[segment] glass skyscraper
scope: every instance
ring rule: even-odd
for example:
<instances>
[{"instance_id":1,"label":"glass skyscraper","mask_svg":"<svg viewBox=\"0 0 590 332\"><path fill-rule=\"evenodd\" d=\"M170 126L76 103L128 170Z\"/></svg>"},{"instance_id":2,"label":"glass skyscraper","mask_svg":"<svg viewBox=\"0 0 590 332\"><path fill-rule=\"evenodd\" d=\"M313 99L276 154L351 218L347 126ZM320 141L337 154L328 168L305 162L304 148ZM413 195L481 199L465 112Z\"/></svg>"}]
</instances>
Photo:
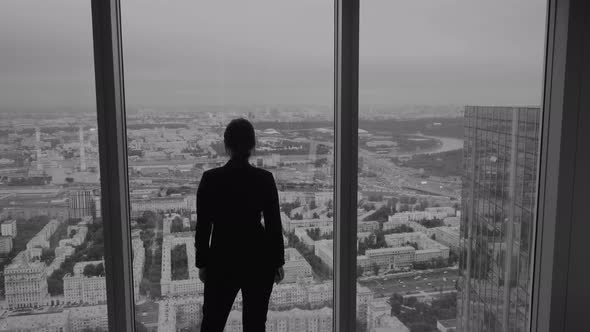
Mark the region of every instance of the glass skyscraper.
<instances>
[{"instance_id":1,"label":"glass skyscraper","mask_svg":"<svg viewBox=\"0 0 590 332\"><path fill-rule=\"evenodd\" d=\"M532 247L536 213L539 136L541 113L539 108L466 106L465 110L464 123L465 132L460 247L460 279L458 285L458 326L460 331L527 331L529 327L529 315L532 273Z\"/></svg>"}]
</instances>

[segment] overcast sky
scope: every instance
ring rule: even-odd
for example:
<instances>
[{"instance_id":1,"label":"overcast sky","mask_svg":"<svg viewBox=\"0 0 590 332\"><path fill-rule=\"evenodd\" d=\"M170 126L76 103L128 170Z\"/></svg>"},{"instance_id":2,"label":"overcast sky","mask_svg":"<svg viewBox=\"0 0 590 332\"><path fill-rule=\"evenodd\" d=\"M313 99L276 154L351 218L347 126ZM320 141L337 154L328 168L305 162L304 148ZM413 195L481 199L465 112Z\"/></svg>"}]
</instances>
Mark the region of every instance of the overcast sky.
<instances>
[{"instance_id":1,"label":"overcast sky","mask_svg":"<svg viewBox=\"0 0 590 332\"><path fill-rule=\"evenodd\" d=\"M123 9L124 58L127 100L130 105L169 106L257 104L332 104L333 95L333 2L328 0L143 0L124 0ZM361 53L360 82L361 104L469 104L534 105L540 103L546 2L540 0L361 0ZM81 0L1 0L0 5L0 109L21 108L75 108L95 105L91 31L90 2Z\"/></svg>"}]
</instances>

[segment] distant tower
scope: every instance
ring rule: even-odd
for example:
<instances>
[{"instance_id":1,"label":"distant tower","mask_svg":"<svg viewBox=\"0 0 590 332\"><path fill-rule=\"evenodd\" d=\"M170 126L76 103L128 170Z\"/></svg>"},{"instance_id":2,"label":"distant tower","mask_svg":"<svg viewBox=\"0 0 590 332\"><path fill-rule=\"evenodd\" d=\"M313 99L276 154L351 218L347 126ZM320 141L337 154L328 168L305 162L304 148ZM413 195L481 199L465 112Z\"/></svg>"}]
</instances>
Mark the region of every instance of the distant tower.
<instances>
[{"instance_id":1,"label":"distant tower","mask_svg":"<svg viewBox=\"0 0 590 332\"><path fill-rule=\"evenodd\" d=\"M83 128L81 125L79 128L79 135L80 153L79 151L80 157L80 171L86 171L87 168L86 163L85 157L84 138L84 133Z\"/></svg>"},{"instance_id":2,"label":"distant tower","mask_svg":"<svg viewBox=\"0 0 590 332\"><path fill-rule=\"evenodd\" d=\"M315 162L317 159L317 142L313 141L310 141L309 152L308 158L311 162Z\"/></svg>"},{"instance_id":3,"label":"distant tower","mask_svg":"<svg viewBox=\"0 0 590 332\"><path fill-rule=\"evenodd\" d=\"M75 218L73 219L82 218L88 216L94 216L95 200L94 194L92 190L86 189L80 189L78 190L74 190L69 192L68 203L68 212L69 218Z\"/></svg>"},{"instance_id":4,"label":"distant tower","mask_svg":"<svg viewBox=\"0 0 590 332\"><path fill-rule=\"evenodd\" d=\"M39 127L35 127L36 142L35 144L36 148L37 170L42 172L43 168L41 161L41 135Z\"/></svg>"},{"instance_id":5,"label":"distant tower","mask_svg":"<svg viewBox=\"0 0 590 332\"><path fill-rule=\"evenodd\" d=\"M320 170L315 167L317 159L318 161L317 150L317 142L313 141L310 141L308 158L310 162L309 169L314 172L313 178L314 182L318 177Z\"/></svg>"}]
</instances>

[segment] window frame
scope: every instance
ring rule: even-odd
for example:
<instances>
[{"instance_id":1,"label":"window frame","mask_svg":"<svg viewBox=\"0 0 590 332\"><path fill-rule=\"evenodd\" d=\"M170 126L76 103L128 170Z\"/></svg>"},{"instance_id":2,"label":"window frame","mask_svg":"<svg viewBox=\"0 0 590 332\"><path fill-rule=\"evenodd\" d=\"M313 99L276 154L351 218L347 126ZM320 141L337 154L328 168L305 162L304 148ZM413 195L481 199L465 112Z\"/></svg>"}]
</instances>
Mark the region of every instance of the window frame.
<instances>
[{"instance_id":1,"label":"window frame","mask_svg":"<svg viewBox=\"0 0 590 332\"><path fill-rule=\"evenodd\" d=\"M588 54L584 59L584 51L590 50L590 28L589 24L590 4L582 0L549 0L547 15L543 102L543 113L539 162L539 174L536 229L534 235L532 282L531 331L564 331L575 330L590 323L590 318L584 313L590 293L587 282L590 277L589 257L590 245L586 238L590 228L587 221L590 217L590 212L584 205L584 198L590 195L589 189L590 149L584 149L583 142L590 142L590 121L587 110L590 105L590 76Z\"/></svg>"},{"instance_id":2,"label":"window frame","mask_svg":"<svg viewBox=\"0 0 590 332\"><path fill-rule=\"evenodd\" d=\"M583 197L589 197L589 175L582 170L590 168L590 148L584 151L582 142L590 141L590 118L582 111L590 105L590 78L589 61L584 59L584 50L590 49L590 30L584 18L590 17L590 6L583 0L548 0L546 49L543 96L543 122L539 160L537 219L534 235L532 286L531 331L549 331L570 328L590 319L582 312L590 291L583 283L590 278L590 269L587 264L590 253L590 241L585 241L584 234L590 233L590 224L582 222L590 218L590 211L584 207ZM115 331L134 331L135 315L131 261L130 210L127 165L127 152L120 0L91 0L100 159L102 212L104 223L106 279L109 327ZM335 155L334 166L334 330L340 332L354 331L356 326L356 207L357 203L359 48L359 0L334 0L335 10L334 137ZM557 243L570 243L559 247Z\"/></svg>"},{"instance_id":3,"label":"window frame","mask_svg":"<svg viewBox=\"0 0 590 332\"><path fill-rule=\"evenodd\" d=\"M94 53L100 169L101 179L101 202L104 236L104 256L106 276L107 306L109 329L116 331L135 331L135 316L132 268L132 253L130 235L130 209L127 158L127 146L121 30L120 0L91 0Z\"/></svg>"},{"instance_id":4,"label":"window frame","mask_svg":"<svg viewBox=\"0 0 590 332\"><path fill-rule=\"evenodd\" d=\"M356 328L356 277L357 205L358 179L358 113L359 71L359 17L360 5L359 0L335 0L335 43L334 142L334 205L333 280L334 284L333 325L335 331L344 332L354 332Z\"/></svg>"}]
</instances>

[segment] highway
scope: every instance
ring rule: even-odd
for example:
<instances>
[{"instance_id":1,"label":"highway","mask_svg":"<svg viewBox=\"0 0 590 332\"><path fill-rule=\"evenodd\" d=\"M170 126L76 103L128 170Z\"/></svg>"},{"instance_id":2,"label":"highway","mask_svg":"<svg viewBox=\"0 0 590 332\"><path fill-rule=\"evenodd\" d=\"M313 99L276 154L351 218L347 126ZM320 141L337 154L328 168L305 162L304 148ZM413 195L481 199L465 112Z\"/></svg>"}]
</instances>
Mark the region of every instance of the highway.
<instances>
[{"instance_id":1,"label":"highway","mask_svg":"<svg viewBox=\"0 0 590 332\"><path fill-rule=\"evenodd\" d=\"M367 287L373 291L375 298L380 297L389 297L395 293L402 294L413 292L433 292L455 290L455 282L458 278L458 270L455 268L444 268L434 270L414 271L412 272L386 276L369 280L359 280L360 284Z\"/></svg>"}]
</instances>

